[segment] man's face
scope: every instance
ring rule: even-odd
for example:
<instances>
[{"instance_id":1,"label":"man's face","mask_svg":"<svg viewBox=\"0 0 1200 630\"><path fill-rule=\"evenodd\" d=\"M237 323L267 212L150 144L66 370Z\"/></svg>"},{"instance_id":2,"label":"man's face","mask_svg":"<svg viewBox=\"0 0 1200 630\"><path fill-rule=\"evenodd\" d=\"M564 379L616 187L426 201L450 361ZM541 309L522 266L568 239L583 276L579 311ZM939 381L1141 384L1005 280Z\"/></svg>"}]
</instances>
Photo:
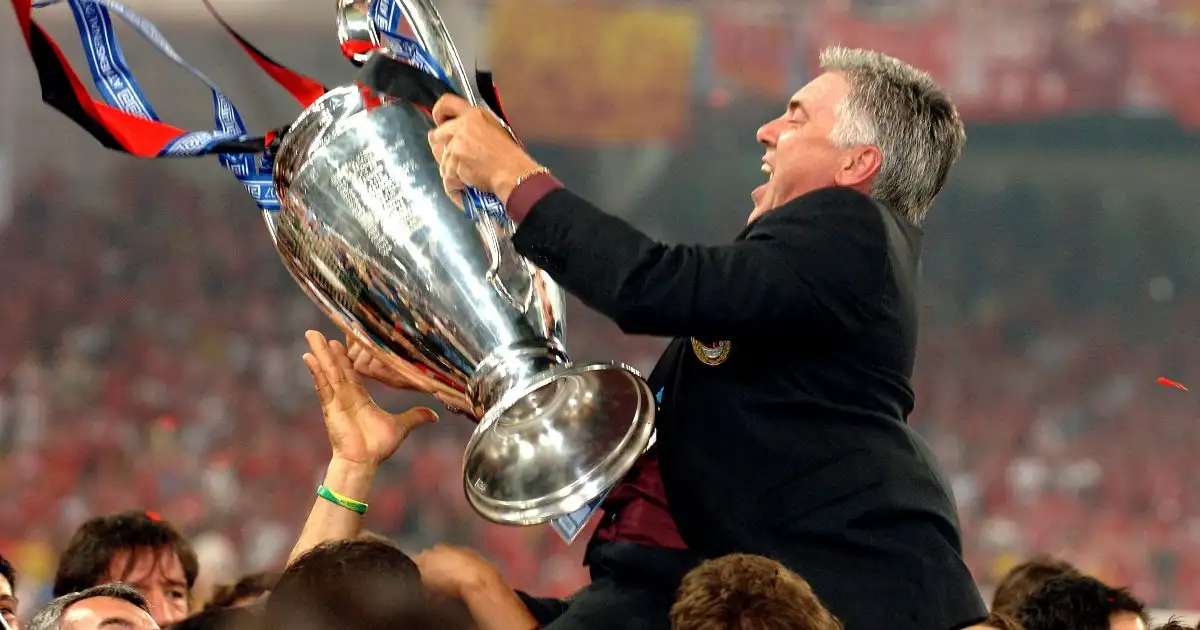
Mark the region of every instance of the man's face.
<instances>
[{"instance_id":1,"label":"man's face","mask_svg":"<svg viewBox=\"0 0 1200 630\"><path fill-rule=\"evenodd\" d=\"M879 168L870 161L880 153L873 147L836 148L830 140L830 134L837 122L837 107L849 94L849 85L842 74L828 72L819 76L793 95L784 114L762 126L757 133L756 138L767 149L763 161L763 172L769 176L768 182L752 191L754 209L750 217L751 222L767 211L814 190L834 186L850 186L868 192L870 179Z\"/></svg>"},{"instance_id":2,"label":"man's face","mask_svg":"<svg viewBox=\"0 0 1200 630\"><path fill-rule=\"evenodd\" d=\"M13 590L12 585L6 577L0 575L0 614L11 630L19 630L17 615L17 609L18 601Z\"/></svg>"},{"instance_id":3,"label":"man's face","mask_svg":"<svg viewBox=\"0 0 1200 630\"><path fill-rule=\"evenodd\" d=\"M1122 612L1110 616L1110 630L1146 630L1146 626L1142 619L1136 614L1129 612Z\"/></svg>"},{"instance_id":4,"label":"man's face","mask_svg":"<svg viewBox=\"0 0 1200 630\"><path fill-rule=\"evenodd\" d=\"M137 589L147 599L153 619L161 628L182 620L188 615L188 588L184 571L179 558L168 548L154 550L141 548L120 551L112 558L106 578L107 582L123 582Z\"/></svg>"},{"instance_id":5,"label":"man's face","mask_svg":"<svg viewBox=\"0 0 1200 630\"><path fill-rule=\"evenodd\" d=\"M72 604L63 613L60 626L61 630L158 630L158 626L148 613L127 601L110 597L92 597Z\"/></svg>"}]
</instances>

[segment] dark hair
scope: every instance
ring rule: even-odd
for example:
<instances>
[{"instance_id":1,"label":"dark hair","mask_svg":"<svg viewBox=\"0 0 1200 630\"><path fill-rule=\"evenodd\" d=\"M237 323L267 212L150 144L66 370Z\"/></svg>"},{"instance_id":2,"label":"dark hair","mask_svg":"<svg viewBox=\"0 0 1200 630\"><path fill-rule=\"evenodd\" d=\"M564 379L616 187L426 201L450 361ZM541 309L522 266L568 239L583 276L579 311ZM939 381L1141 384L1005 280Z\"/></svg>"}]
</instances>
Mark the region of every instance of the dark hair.
<instances>
[{"instance_id":1,"label":"dark hair","mask_svg":"<svg viewBox=\"0 0 1200 630\"><path fill-rule=\"evenodd\" d=\"M423 588L419 571L413 560L392 544L374 539L353 539L322 543L300 556L283 572L267 600L259 627L263 630L333 630L337 628L354 628L358 630L375 630L439 628L450 630L463 627L447 608Z\"/></svg>"},{"instance_id":2,"label":"dark hair","mask_svg":"<svg viewBox=\"0 0 1200 630\"><path fill-rule=\"evenodd\" d=\"M87 599L102 597L119 599L127 602L150 614L148 604L144 596L131 586L120 583L107 583L56 597L38 611L26 626L24 630L58 630L63 615L66 609L75 604Z\"/></svg>"},{"instance_id":3,"label":"dark hair","mask_svg":"<svg viewBox=\"0 0 1200 630\"><path fill-rule=\"evenodd\" d=\"M16 571L12 564L2 555L0 555L0 576L7 580L11 588L15 591L17 587L16 576Z\"/></svg>"},{"instance_id":4,"label":"dark hair","mask_svg":"<svg viewBox=\"0 0 1200 630\"><path fill-rule=\"evenodd\" d=\"M1135 614L1145 622L1148 618L1145 604L1132 595L1127 589L1111 587L1092 577L1064 575L1047 581L1027 597L1019 609L1017 620L1025 630L1110 630L1110 616L1121 613Z\"/></svg>"},{"instance_id":5,"label":"dark hair","mask_svg":"<svg viewBox=\"0 0 1200 630\"><path fill-rule=\"evenodd\" d=\"M244 608L210 608L190 616L170 626L166 630L240 630L252 628L255 621L254 613Z\"/></svg>"},{"instance_id":6,"label":"dark hair","mask_svg":"<svg viewBox=\"0 0 1200 630\"><path fill-rule=\"evenodd\" d=\"M996 630L1022 630L1020 624L1011 616L1001 612L992 611L983 625Z\"/></svg>"},{"instance_id":7,"label":"dark hair","mask_svg":"<svg viewBox=\"0 0 1200 630\"><path fill-rule=\"evenodd\" d=\"M1193 627L1186 624L1178 616L1173 616L1165 623L1155 628L1154 630L1195 630Z\"/></svg>"},{"instance_id":8,"label":"dark hair","mask_svg":"<svg viewBox=\"0 0 1200 630\"><path fill-rule=\"evenodd\" d=\"M676 600L669 613L673 630L722 630L730 628L745 630L840 630L843 626L820 602L808 583L776 561L764 557L744 554L732 554L702 563L684 577L677 592Z\"/></svg>"},{"instance_id":9,"label":"dark hair","mask_svg":"<svg viewBox=\"0 0 1200 630\"><path fill-rule=\"evenodd\" d=\"M256 597L269 593L274 587L280 577L278 573L270 572L262 572L244 576L235 584L218 586L215 590L214 595L204 608L207 610L229 608L233 607L239 600Z\"/></svg>"},{"instance_id":10,"label":"dark hair","mask_svg":"<svg viewBox=\"0 0 1200 630\"><path fill-rule=\"evenodd\" d=\"M1024 599L1031 593L1049 580L1061 576L1079 576L1083 575L1075 566L1068 562L1049 555L1041 554L1032 557L1014 567L1001 579L994 592L991 609L1005 615L1012 616L1016 615Z\"/></svg>"},{"instance_id":11,"label":"dark hair","mask_svg":"<svg viewBox=\"0 0 1200 630\"><path fill-rule=\"evenodd\" d=\"M188 540L166 521L152 513L132 511L92 518L79 527L60 556L52 593L56 597L96 586L106 581L113 558L121 551L149 550L153 551L170 550L179 560L183 569L189 593L196 580L199 568L196 554ZM132 554L120 577L125 577L132 567Z\"/></svg>"}]
</instances>

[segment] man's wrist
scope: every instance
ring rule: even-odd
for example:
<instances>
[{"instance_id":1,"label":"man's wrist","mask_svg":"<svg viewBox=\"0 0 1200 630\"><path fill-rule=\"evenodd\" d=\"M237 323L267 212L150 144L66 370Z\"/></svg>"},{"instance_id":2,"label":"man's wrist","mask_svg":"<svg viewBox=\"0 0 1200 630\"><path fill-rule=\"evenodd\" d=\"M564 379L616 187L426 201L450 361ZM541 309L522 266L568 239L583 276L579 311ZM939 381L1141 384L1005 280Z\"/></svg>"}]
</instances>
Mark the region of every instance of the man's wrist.
<instances>
[{"instance_id":1,"label":"man's wrist","mask_svg":"<svg viewBox=\"0 0 1200 630\"><path fill-rule=\"evenodd\" d=\"M465 604L473 600L494 598L497 593L501 593L509 588L495 569L489 565L480 567L476 570L472 571L459 582L459 597Z\"/></svg>"},{"instance_id":2,"label":"man's wrist","mask_svg":"<svg viewBox=\"0 0 1200 630\"><path fill-rule=\"evenodd\" d=\"M357 500L365 500L365 496L351 496L355 494L365 494L369 489L378 468L377 464L349 460L334 456L327 467L324 484L328 488Z\"/></svg>"},{"instance_id":3,"label":"man's wrist","mask_svg":"<svg viewBox=\"0 0 1200 630\"><path fill-rule=\"evenodd\" d=\"M527 158L517 163L511 168L504 168L497 172L492 182L492 191L503 204L507 204L509 198L522 180L542 167L531 159Z\"/></svg>"}]
</instances>

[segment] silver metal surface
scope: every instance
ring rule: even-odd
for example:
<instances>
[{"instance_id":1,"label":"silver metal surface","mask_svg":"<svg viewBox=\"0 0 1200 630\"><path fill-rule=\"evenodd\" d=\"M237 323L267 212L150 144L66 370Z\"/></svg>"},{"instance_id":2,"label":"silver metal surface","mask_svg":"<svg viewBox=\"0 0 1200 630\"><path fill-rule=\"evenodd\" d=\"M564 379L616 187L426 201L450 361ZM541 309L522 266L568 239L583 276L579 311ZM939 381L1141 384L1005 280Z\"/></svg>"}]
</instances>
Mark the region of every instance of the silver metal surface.
<instances>
[{"instance_id":1,"label":"silver metal surface","mask_svg":"<svg viewBox=\"0 0 1200 630\"><path fill-rule=\"evenodd\" d=\"M474 82L469 77L444 23L432 0L395 0L412 30L418 43L424 50L441 68L451 88L473 105L481 105L481 100Z\"/></svg>"},{"instance_id":2,"label":"silver metal surface","mask_svg":"<svg viewBox=\"0 0 1200 630\"><path fill-rule=\"evenodd\" d=\"M380 358L398 366L410 361L425 370L425 383L461 394L469 401L467 413L480 420L464 456L464 488L471 505L486 518L503 524L539 524L576 510L620 480L649 443L656 406L648 385L633 370L615 363L570 365L564 346L563 295L553 280L516 253L510 239L514 227L505 217L471 217L448 198L426 137L433 120L420 108L349 85L333 89L306 110L290 128L276 156L274 180L283 209L264 216L286 267L311 298L337 323L366 341Z\"/></svg>"},{"instance_id":3,"label":"silver metal surface","mask_svg":"<svg viewBox=\"0 0 1200 630\"><path fill-rule=\"evenodd\" d=\"M363 64L369 56L370 52L353 52L346 45L353 43L363 44L372 48L380 47L380 38L370 16L370 0L337 0L337 8L336 19L337 33L343 54L354 63Z\"/></svg>"}]
</instances>

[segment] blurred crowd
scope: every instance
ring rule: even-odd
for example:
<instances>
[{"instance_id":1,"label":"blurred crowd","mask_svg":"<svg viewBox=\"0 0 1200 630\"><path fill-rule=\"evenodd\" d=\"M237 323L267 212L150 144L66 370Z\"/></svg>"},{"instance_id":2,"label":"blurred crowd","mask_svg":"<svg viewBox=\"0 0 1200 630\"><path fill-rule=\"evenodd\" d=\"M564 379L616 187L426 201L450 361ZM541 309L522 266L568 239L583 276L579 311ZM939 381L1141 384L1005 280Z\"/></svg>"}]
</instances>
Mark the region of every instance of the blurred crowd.
<instances>
[{"instance_id":1,"label":"blurred crowd","mask_svg":"<svg viewBox=\"0 0 1200 630\"><path fill-rule=\"evenodd\" d=\"M937 239L926 260L926 309L916 382L919 403L911 421L931 442L951 477L964 525L968 559L978 580L987 586L1032 551L1060 554L1109 582L1133 586L1136 593L1159 605L1200 607L1200 511L1189 496L1199 479L1190 464L1200 432L1194 395L1181 389L1197 380L1195 323L1200 307L1195 291L1195 265L1187 260L1193 240L1187 222L1167 211L1168 198L1127 199L1106 210L1107 201L1081 187L1055 200L1013 184L1001 195L972 194L958 187L941 200L929 232Z\"/></svg>"}]
</instances>

